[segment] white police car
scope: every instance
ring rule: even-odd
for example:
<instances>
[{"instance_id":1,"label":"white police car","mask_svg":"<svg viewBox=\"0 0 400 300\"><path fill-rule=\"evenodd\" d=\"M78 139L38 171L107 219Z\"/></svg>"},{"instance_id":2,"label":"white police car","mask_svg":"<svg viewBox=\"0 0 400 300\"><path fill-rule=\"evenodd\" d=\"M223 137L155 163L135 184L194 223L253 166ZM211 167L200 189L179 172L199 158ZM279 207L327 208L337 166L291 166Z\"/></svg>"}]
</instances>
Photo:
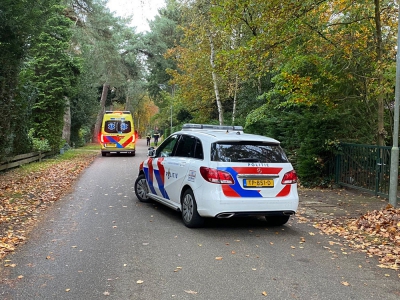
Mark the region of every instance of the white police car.
<instances>
[{"instance_id":1,"label":"white police car","mask_svg":"<svg viewBox=\"0 0 400 300\"><path fill-rule=\"evenodd\" d=\"M135 192L140 202L157 201L173 209L181 212L184 224L188 227L199 227L203 225L204 219L208 217L227 218L238 216L249 216L258 215L265 216L268 224L275 225L284 225L298 208L297 175L277 140L263 136L244 133L242 126L226 126L195 124L185 124L181 131L173 133L156 149L149 148L149 157L140 164L139 174L135 182Z\"/></svg>"}]
</instances>

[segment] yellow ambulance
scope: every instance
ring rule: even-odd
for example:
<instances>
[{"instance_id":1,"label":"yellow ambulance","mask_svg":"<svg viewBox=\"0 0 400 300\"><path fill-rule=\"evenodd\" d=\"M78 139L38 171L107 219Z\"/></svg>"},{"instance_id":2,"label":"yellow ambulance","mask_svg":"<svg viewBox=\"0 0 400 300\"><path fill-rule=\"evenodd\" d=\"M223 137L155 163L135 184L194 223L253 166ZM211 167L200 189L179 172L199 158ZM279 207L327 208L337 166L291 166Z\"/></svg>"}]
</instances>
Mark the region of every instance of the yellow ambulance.
<instances>
[{"instance_id":1,"label":"yellow ambulance","mask_svg":"<svg viewBox=\"0 0 400 300\"><path fill-rule=\"evenodd\" d=\"M133 156L135 155L135 144L137 136L134 127L133 119L132 115L130 111L106 111L103 116L103 118L100 133L100 138L101 150L102 156L106 156L108 152L109 153L115 152L116 153L127 153Z\"/></svg>"}]
</instances>

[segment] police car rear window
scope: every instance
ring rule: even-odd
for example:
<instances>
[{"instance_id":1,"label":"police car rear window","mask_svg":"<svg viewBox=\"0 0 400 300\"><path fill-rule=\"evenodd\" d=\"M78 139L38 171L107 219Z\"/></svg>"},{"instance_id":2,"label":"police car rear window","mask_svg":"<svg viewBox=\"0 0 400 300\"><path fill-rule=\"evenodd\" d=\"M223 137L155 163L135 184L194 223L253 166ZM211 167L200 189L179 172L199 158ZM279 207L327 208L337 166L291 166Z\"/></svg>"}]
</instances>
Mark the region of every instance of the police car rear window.
<instances>
[{"instance_id":1,"label":"police car rear window","mask_svg":"<svg viewBox=\"0 0 400 300\"><path fill-rule=\"evenodd\" d=\"M106 133L127 133L131 132L131 123L132 122L128 121L115 120L105 121L105 127L104 129Z\"/></svg>"},{"instance_id":2,"label":"police car rear window","mask_svg":"<svg viewBox=\"0 0 400 300\"><path fill-rule=\"evenodd\" d=\"M271 163L287 163L288 159L282 148L277 144L266 143L255 141L242 141L238 142L218 142L211 145L211 161L228 162L248 162Z\"/></svg>"}]
</instances>

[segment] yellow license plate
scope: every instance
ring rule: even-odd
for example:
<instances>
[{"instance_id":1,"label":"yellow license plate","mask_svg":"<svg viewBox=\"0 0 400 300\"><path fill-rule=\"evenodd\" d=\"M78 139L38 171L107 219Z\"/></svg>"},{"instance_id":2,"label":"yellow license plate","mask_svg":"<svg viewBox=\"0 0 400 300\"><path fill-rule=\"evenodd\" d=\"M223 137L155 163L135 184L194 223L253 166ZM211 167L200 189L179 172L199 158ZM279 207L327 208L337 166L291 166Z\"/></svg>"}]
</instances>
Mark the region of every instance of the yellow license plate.
<instances>
[{"instance_id":1,"label":"yellow license plate","mask_svg":"<svg viewBox=\"0 0 400 300\"><path fill-rule=\"evenodd\" d=\"M274 187L274 183L273 179L244 179L243 183L244 187Z\"/></svg>"},{"instance_id":2,"label":"yellow license plate","mask_svg":"<svg viewBox=\"0 0 400 300\"><path fill-rule=\"evenodd\" d=\"M108 143L107 142L106 147L116 147L116 144L114 143Z\"/></svg>"}]
</instances>

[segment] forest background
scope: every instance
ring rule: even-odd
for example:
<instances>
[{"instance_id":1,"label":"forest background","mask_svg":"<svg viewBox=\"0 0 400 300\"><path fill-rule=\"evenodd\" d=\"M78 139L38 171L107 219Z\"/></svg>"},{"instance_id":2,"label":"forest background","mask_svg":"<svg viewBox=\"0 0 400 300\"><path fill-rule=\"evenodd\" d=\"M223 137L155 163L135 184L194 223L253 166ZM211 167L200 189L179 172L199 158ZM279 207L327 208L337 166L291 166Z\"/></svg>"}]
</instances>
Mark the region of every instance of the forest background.
<instances>
[{"instance_id":1,"label":"forest background","mask_svg":"<svg viewBox=\"0 0 400 300\"><path fill-rule=\"evenodd\" d=\"M59 150L65 143L77 147L97 139L99 122L104 110L123 109L133 111L136 128L142 136L157 128L166 136L188 122L245 126L245 132L266 135L280 140L299 175L302 185L323 186L330 183L329 170L334 155L339 152L341 142L381 145L392 144L398 10L398 1L300 0L266 1L262 0L166 0L166 5L150 23L150 31L140 34L130 25L130 20L112 15L103 0L3 0L0 16L0 160L34 150Z\"/></svg>"}]
</instances>

